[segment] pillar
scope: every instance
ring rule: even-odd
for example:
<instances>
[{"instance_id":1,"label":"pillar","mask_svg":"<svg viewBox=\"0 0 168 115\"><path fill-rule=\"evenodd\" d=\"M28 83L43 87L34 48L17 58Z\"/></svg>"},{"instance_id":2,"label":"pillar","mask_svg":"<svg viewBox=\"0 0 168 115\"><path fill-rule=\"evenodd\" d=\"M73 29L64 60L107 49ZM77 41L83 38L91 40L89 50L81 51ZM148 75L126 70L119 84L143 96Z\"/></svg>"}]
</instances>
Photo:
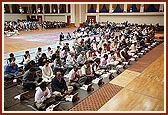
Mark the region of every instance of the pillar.
<instances>
[{"instance_id":1,"label":"pillar","mask_svg":"<svg viewBox=\"0 0 168 115\"><path fill-rule=\"evenodd\" d=\"M75 4L70 4L71 6L71 10L70 8L71 12L71 23L75 23Z\"/></svg>"},{"instance_id":2,"label":"pillar","mask_svg":"<svg viewBox=\"0 0 168 115\"><path fill-rule=\"evenodd\" d=\"M159 8L159 12L163 12L164 10L164 4L160 4Z\"/></svg>"},{"instance_id":3,"label":"pillar","mask_svg":"<svg viewBox=\"0 0 168 115\"><path fill-rule=\"evenodd\" d=\"M86 4L86 13L88 13L88 4Z\"/></svg>"},{"instance_id":4,"label":"pillar","mask_svg":"<svg viewBox=\"0 0 168 115\"><path fill-rule=\"evenodd\" d=\"M59 5L61 4L57 4L58 8L58 13L60 13Z\"/></svg>"},{"instance_id":5,"label":"pillar","mask_svg":"<svg viewBox=\"0 0 168 115\"><path fill-rule=\"evenodd\" d=\"M52 4L49 4L50 8L50 13L52 13Z\"/></svg>"},{"instance_id":6,"label":"pillar","mask_svg":"<svg viewBox=\"0 0 168 115\"><path fill-rule=\"evenodd\" d=\"M144 4L141 4L140 7L140 12L144 12Z\"/></svg>"},{"instance_id":7,"label":"pillar","mask_svg":"<svg viewBox=\"0 0 168 115\"><path fill-rule=\"evenodd\" d=\"M99 4L97 4L96 14L97 13L99 13Z\"/></svg>"},{"instance_id":8,"label":"pillar","mask_svg":"<svg viewBox=\"0 0 168 115\"><path fill-rule=\"evenodd\" d=\"M124 4L124 12L127 12L127 4Z\"/></svg>"},{"instance_id":9,"label":"pillar","mask_svg":"<svg viewBox=\"0 0 168 115\"><path fill-rule=\"evenodd\" d=\"M66 13L68 13L68 4L66 4Z\"/></svg>"}]
</instances>

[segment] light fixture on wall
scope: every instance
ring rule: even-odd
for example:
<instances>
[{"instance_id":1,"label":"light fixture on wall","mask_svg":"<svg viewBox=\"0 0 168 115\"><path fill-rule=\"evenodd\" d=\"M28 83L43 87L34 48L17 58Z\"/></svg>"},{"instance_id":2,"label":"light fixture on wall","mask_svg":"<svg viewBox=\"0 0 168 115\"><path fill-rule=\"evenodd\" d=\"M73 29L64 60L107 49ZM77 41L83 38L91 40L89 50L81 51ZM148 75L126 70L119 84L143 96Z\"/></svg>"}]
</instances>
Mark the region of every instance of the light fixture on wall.
<instances>
[{"instance_id":1,"label":"light fixture on wall","mask_svg":"<svg viewBox=\"0 0 168 115\"><path fill-rule=\"evenodd\" d=\"M53 11L55 14L56 11L54 7Z\"/></svg>"},{"instance_id":2,"label":"light fixture on wall","mask_svg":"<svg viewBox=\"0 0 168 115\"><path fill-rule=\"evenodd\" d=\"M132 8L130 8L130 12L132 12Z\"/></svg>"},{"instance_id":3,"label":"light fixture on wall","mask_svg":"<svg viewBox=\"0 0 168 115\"><path fill-rule=\"evenodd\" d=\"M37 13L40 13L40 8L38 8L37 11Z\"/></svg>"},{"instance_id":4,"label":"light fixture on wall","mask_svg":"<svg viewBox=\"0 0 168 115\"><path fill-rule=\"evenodd\" d=\"M22 7L20 5L19 9L20 13L23 13L24 11Z\"/></svg>"},{"instance_id":5,"label":"light fixture on wall","mask_svg":"<svg viewBox=\"0 0 168 115\"><path fill-rule=\"evenodd\" d=\"M114 10L112 7L112 12L113 14Z\"/></svg>"}]
</instances>

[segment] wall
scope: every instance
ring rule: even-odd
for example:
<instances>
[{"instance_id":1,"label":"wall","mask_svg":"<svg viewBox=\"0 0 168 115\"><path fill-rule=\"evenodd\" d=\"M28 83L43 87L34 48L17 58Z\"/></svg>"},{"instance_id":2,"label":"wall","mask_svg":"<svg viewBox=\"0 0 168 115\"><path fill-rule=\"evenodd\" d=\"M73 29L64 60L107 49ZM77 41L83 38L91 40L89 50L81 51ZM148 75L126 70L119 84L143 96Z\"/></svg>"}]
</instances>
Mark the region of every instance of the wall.
<instances>
[{"instance_id":1,"label":"wall","mask_svg":"<svg viewBox=\"0 0 168 115\"><path fill-rule=\"evenodd\" d=\"M66 16L64 15L45 15L44 18L45 21L61 21L65 22L66 20Z\"/></svg>"},{"instance_id":2,"label":"wall","mask_svg":"<svg viewBox=\"0 0 168 115\"><path fill-rule=\"evenodd\" d=\"M4 14L4 21L18 21L16 20L20 19L23 20L21 19L27 20L27 15L23 14Z\"/></svg>"},{"instance_id":3,"label":"wall","mask_svg":"<svg viewBox=\"0 0 168 115\"><path fill-rule=\"evenodd\" d=\"M86 21L85 17L86 19L86 5L85 4L81 4L81 15L80 19L81 17L80 23L82 23Z\"/></svg>"},{"instance_id":4,"label":"wall","mask_svg":"<svg viewBox=\"0 0 168 115\"><path fill-rule=\"evenodd\" d=\"M158 14L152 15L124 15L120 14L122 15L99 15L99 22L105 22L107 21L119 23L126 21L130 22L131 23L135 23L142 24L146 23L147 24L155 24L159 23L160 25L164 26L164 15L156 15Z\"/></svg>"}]
</instances>

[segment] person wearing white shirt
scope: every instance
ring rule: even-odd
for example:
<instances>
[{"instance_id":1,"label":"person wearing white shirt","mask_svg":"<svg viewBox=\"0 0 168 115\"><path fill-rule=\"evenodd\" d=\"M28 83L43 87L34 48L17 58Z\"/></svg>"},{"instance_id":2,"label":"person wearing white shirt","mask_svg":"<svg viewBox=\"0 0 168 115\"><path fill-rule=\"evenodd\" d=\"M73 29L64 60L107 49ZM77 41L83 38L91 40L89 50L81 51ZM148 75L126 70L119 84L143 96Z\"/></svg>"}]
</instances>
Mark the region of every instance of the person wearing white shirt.
<instances>
[{"instance_id":1,"label":"person wearing white shirt","mask_svg":"<svg viewBox=\"0 0 168 115\"><path fill-rule=\"evenodd\" d=\"M47 61L49 60L45 61L45 64L42 68L42 75L43 81L47 82L51 82L53 76L53 72L51 66L49 65L49 61Z\"/></svg>"},{"instance_id":2,"label":"person wearing white shirt","mask_svg":"<svg viewBox=\"0 0 168 115\"><path fill-rule=\"evenodd\" d=\"M86 61L84 66L82 66L81 71L81 76L86 76L87 78L86 82L85 83L85 84L89 84L95 77L92 71L91 61L89 60Z\"/></svg>"},{"instance_id":3,"label":"person wearing white shirt","mask_svg":"<svg viewBox=\"0 0 168 115\"><path fill-rule=\"evenodd\" d=\"M65 74L70 72L73 68L73 67L76 62L75 57L75 53L74 52L70 52L70 56L69 54L66 59L65 69L67 70Z\"/></svg>"},{"instance_id":4,"label":"person wearing white shirt","mask_svg":"<svg viewBox=\"0 0 168 115\"><path fill-rule=\"evenodd\" d=\"M74 65L73 69L70 71L69 76L69 84L71 87L72 85L74 89L77 89L85 83L87 78L85 76L81 77L80 74L79 70L77 65Z\"/></svg>"},{"instance_id":5,"label":"person wearing white shirt","mask_svg":"<svg viewBox=\"0 0 168 115\"><path fill-rule=\"evenodd\" d=\"M45 109L46 107L45 100L46 100L51 97L51 93L48 87L47 88L47 84L44 82L43 81L40 85L40 87L37 87L36 90L35 95L35 99L34 103L38 110L39 109Z\"/></svg>"},{"instance_id":6,"label":"person wearing white shirt","mask_svg":"<svg viewBox=\"0 0 168 115\"><path fill-rule=\"evenodd\" d=\"M85 51L81 51L81 54L78 56L77 61L78 65L79 63L79 66L83 66L86 60L86 58Z\"/></svg>"}]
</instances>

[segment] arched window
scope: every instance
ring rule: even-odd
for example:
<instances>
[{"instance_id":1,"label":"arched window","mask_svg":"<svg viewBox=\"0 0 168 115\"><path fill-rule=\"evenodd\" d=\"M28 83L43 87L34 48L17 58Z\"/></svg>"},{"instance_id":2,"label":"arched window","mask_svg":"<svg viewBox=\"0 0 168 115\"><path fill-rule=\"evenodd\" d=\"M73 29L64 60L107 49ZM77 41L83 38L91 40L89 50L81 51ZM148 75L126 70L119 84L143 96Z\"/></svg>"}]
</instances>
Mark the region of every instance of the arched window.
<instances>
[{"instance_id":1,"label":"arched window","mask_svg":"<svg viewBox=\"0 0 168 115\"><path fill-rule=\"evenodd\" d=\"M20 13L19 8L20 6L17 4L12 4L12 12L15 13Z\"/></svg>"},{"instance_id":2,"label":"arched window","mask_svg":"<svg viewBox=\"0 0 168 115\"><path fill-rule=\"evenodd\" d=\"M38 13L37 12L36 7L37 6L33 4L31 8L32 8L32 14Z\"/></svg>"},{"instance_id":3,"label":"arched window","mask_svg":"<svg viewBox=\"0 0 168 115\"><path fill-rule=\"evenodd\" d=\"M145 9L145 12L158 12L159 10L159 4L146 4L144 5Z\"/></svg>"},{"instance_id":4,"label":"arched window","mask_svg":"<svg viewBox=\"0 0 168 115\"><path fill-rule=\"evenodd\" d=\"M60 13L66 13L66 5L64 4L60 4L59 8L60 6Z\"/></svg>"},{"instance_id":5,"label":"arched window","mask_svg":"<svg viewBox=\"0 0 168 115\"><path fill-rule=\"evenodd\" d=\"M37 7L36 11L37 9L37 13L43 13L43 8L42 4L38 4Z\"/></svg>"},{"instance_id":6,"label":"arched window","mask_svg":"<svg viewBox=\"0 0 168 115\"><path fill-rule=\"evenodd\" d=\"M45 14L46 13L50 13L50 8L49 4L45 4L44 7Z\"/></svg>"},{"instance_id":7,"label":"arched window","mask_svg":"<svg viewBox=\"0 0 168 115\"><path fill-rule=\"evenodd\" d=\"M4 13L10 13L10 9L8 4L4 4Z\"/></svg>"},{"instance_id":8,"label":"arched window","mask_svg":"<svg viewBox=\"0 0 168 115\"><path fill-rule=\"evenodd\" d=\"M88 9L89 7L88 12L89 13L95 13L96 11L96 4L88 4Z\"/></svg>"},{"instance_id":9,"label":"arched window","mask_svg":"<svg viewBox=\"0 0 168 115\"><path fill-rule=\"evenodd\" d=\"M124 8L124 5L122 4L114 4L113 7L114 5L113 9L114 7L114 12L118 13L123 12Z\"/></svg>"},{"instance_id":10,"label":"arched window","mask_svg":"<svg viewBox=\"0 0 168 115\"><path fill-rule=\"evenodd\" d=\"M57 4L52 4L52 13L58 13L58 8Z\"/></svg>"},{"instance_id":11,"label":"arched window","mask_svg":"<svg viewBox=\"0 0 168 115\"><path fill-rule=\"evenodd\" d=\"M100 4L99 6L101 14L102 13L108 13L109 11L109 4Z\"/></svg>"}]
</instances>

